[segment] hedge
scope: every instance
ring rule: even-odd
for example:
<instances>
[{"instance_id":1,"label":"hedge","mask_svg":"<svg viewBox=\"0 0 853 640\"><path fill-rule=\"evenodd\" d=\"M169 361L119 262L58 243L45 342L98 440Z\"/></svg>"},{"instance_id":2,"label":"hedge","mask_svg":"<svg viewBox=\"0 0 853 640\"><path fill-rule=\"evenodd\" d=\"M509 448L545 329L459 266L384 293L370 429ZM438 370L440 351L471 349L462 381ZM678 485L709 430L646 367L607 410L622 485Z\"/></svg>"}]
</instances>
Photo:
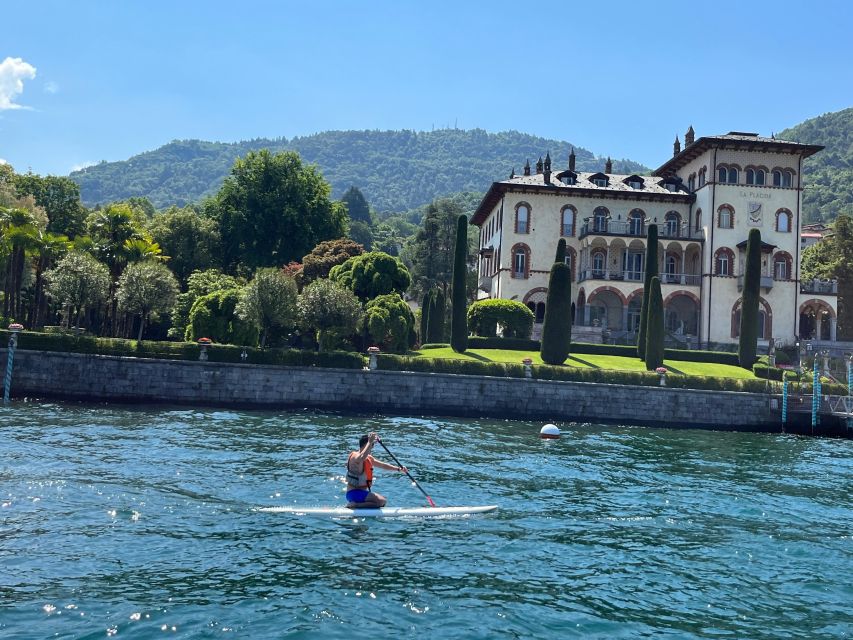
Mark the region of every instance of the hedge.
<instances>
[{"instance_id":1,"label":"hedge","mask_svg":"<svg viewBox=\"0 0 853 640\"><path fill-rule=\"evenodd\" d=\"M510 350L539 351L540 347L540 342L536 340L519 338L484 337L470 336L468 344L469 348L474 349L497 349Z\"/></svg>"},{"instance_id":2,"label":"hedge","mask_svg":"<svg viewBox=\"0 0 853 640\"><path fill-rule=\"evenodd\" d=\"M24 331L19 335L18 346L22 349L41 351L50 351L174 360L198 360L199 345L191 342L174 342L138 341L115 338L103 338L65 334L33 332ZM246 348L247 358L245 363L291 366L311 366L331 368L361 369L364 365L364 357L357 353L337 351L319 352L290 349L266 349ZM243 347L213 343L207 348L208 361L240 363ZM0 329L0 341L7 345L10 331Z\"/></svg>"},{"instance_id":3,"label":"hedge","mask_svg":"<svg viewBox=\"0 0 853 640\"><path fill-rule=\"evenodd\" d=\"M381 354L377 356L377 369L389 371L408 371L518 378L525 377L523 364L486 362L454 359L437 359ZM533 379L645 386L659 386L659 375L653 372L639 371L626 371L542 365L531 365L531 371ZM781 385L761 379L739 379L671 374L666 379L667 387L690 389L762 393L768 392L781 393ZM828 390L829 385L824 385L823 392L837 394Z\"/></svg>"}]
</instances>

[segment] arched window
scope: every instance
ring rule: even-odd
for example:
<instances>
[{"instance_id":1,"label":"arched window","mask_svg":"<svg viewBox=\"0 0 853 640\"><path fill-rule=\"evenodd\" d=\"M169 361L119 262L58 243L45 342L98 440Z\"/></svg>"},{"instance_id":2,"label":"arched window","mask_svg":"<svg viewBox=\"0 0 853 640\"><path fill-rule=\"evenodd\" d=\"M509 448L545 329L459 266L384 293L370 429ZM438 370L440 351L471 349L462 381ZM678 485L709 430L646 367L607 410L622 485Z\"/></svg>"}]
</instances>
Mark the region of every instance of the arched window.
<instances>
[{"instance_id":1,"label":"arched window","mask_svg":"<svg viewBox=\"0 0 853 640\"><path fill-rule=\"evenodd\" d=\"M768 303L760 297L757 321L757 331L759 340L769 338L772 334L772 311ZM742 305L742 300L738 299L735 304L732 311L731 338L737 338L740 334L740 321Z\"/></svg>"},{"instance_id":2,"label":"arched window","mask_svg":"<svg viewBox=\"0 0 853 640\"><path fill-rule=\"evenodd\" d=\"M594 231L603 233L607 232L608 228L609 211L604 207L597 207L594 211Z\"/></svg>"},{"instance_id":3,"label":"arched window","mask_svg":"<svg viewBox=\"0 0 853 640\"><path fill-rule=\"evenodd\" d=\"M665 258L664 268L665 272L664 277L664 282L669 283L673 283L678 281L679 265L679 255L669 252Z\"/></svg>"},{"instance_id":4,"label":"arched window","mask_svg":"<svg viewBox=\"0 0 853 640\"><path fill-rule=\"evenodd\" d=\"M792 277L792 258L787 252L781 251L774 254L774 268L773 272L775 280L790 280Z\"/></svg>"},{"instance_id":5,"label":"arched window","mask_svg":"<svg viewBox=\"0 0 853 640\"><path fill-rule=\"evenodd\" d=\"M516 206L515 232L521 234L525 234L529 233L530 225L530 207L526 203L522 203Z\"/></svg>"},{"instance_id":6,"label":"arched window","mask_svg":"<svg viewBox=\"0 0 853 640\"><path fill-rule=\"evenodd\" d=\"M725 228L729 229L733 228L734 222L734 210L728 205L723 205L718 210L718 228Z\"/></svg>"},{"instance_id":7,"label":"arched window","mask_svg":"<svg viewBox=\"0 0 853 640\"><path fill-rule=\"evenodd\" d=\"M629 235L641 236L644 235L644 224L645 214L643 210L639 209L633 209L629 214Z\"/></svg>"},{"instance_id":8,"label":"arched window","mask_svg":"<svg viewBox=\"0 0 853 640\"><path fill-rule=\"evenodd\" d=\"M599 278L604 276L606 261L606 255L605 251L599 249L592 253L592 261L593 277Z\"/></svg>"},{"instance_id":9,"label":"arched window","mask_svg":"<svg viewBox=\"0 0 853 640\"><path fill-rule=\"evenodd\" d=\"M718 182L722 183L726 183L727 181L728 171L726 167L719 167L718 172Z\"/></svg>"},{"instance_id":10,"label":"arched window","mask_svg":"<svg viewBox=\"0 0 853 640\"><path fill-rule=\"evenodd\" d=\"M773 186L782 187L789 187L793 186L793 171L782 169L774 169L772 172L772 176Z\"/></svg>"},{"instance_id":11,"label":"arched window","mask_svg":"<svg viewBox=\"0 0 853 640\"><path fill-rule=\"evenodd\" d=\"M704 167L699 171L698 178L698 185L700 188L705 185L706 181L706 168Z\"/></svg>"},{"instance_id":12,"label":"arched window","mask_svg":"<svg viewBox=\"0 0 853 640\"><path fill-rule=\"evenodd\" d=\"M728 178L727 182L731 184L737 184L739 180L739 173L737 168L731 167L728 170Z\"/></svg>"},{"instance_id":13,"label":"arched window","mask_svg":"<svg viewBox=\"0 0 853 640\"><path fill-rule=\"evenodd\" d=\"M776 231L780 232L789 233L791 230L791 212L785 209L780 209L776 214Z\"/></svg>"},{"instance_id":14,"label":"arched window","mask_svg":"<svg viewBox=\"0 0 853 640\"><path fill-rule=\"evenodd\" d=\"M561 224L561 236L574 236L575 232L575 217L576 212L572 206L567 206L562 209Z\"/></svg>"},{"instance_id":15,"label":"arched window","mask_svg":"<svg viewBox=\"0 0 853 640\"><path fill-rule=\"evenodd\" d=\"M668 211L665 216L665 232L668 237L680 237L681 217L679 213L675 211Z\"/></svg>"},{"instance_id":16,"label":"arched window","mask_svg":"<svg viewBox=\"0 0 853 640\"><path fill-rule=\"evenodd\" d=\"M530 250L528 246L524 244L517 244L512 249L511 255L512 257L512 265L511 276L514 278L521 278L525 279L529 277L530 263Z\"/></svg>"},{"instance_id":17,"label":"arched window","mask_svg":"<svg viewBox=\"0 0 853 640\"><path fill-rule=\"evenodd\" d=\"M701 224L702 210L698 208L695 214L695 231L700 231L702 227Z\"/></svg>"},{"instance_id":18,"label":"arched window","mask_svg":"<svg viewBox=\"0 0 853 640\"><path fill-rule=\"evenodd\" d=\"M746 169L746 183L749 185L758 185L760 186L765 184L765 177L766 175L764 170L760 168L751 168Z\"/></svg>"},{"instance_id":19,"label":"arched window","mask_svg":"<svg viewBox=\"0 0 853 640\"><path fill-rule=\"evenodd\" d=\"M714 271L715 275L726 276L731 276L734 271L734 253L729 249L724 247L716 250L714 263L715 267Z\"/></svg>"},{"instance_id":20,"label":"arched window","mask_svg":"<svg viewBox=\"0 0 853 640\"><path fill-rule=\"evenodd\" d=\"M570 267L571 275L571 280L574 281L575 279L576 251L571 247L567 247L565 258L565 264Z\"/></svg>"}]
</instances>

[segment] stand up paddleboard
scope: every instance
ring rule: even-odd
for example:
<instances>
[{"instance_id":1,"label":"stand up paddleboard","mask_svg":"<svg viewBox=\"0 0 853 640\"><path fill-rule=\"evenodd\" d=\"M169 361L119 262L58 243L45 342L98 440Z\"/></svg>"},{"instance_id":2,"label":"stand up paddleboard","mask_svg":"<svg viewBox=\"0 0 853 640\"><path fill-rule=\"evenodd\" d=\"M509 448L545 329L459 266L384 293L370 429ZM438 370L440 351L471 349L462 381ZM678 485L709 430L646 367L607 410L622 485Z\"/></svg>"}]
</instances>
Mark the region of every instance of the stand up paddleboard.
<instances>
[{"instance_id":1,"label":"stand up paddleboard","mask_svg":"<svg viewBox=\"0 0 853 640\"><path fill-rule=\"evenodd\" d=\"M497 505L487 505L484 506L430 507L402 507L360 508L352 509L344 507L331 507L321 508L277 506L273 507L259 507L256 511L271 513L283 513L297 515L315 516L337 518L352 518L369 517L386 518L409 517L433 517L455 515L466 515L490 512L498 509Z\"/></svg>"}]
</instances>

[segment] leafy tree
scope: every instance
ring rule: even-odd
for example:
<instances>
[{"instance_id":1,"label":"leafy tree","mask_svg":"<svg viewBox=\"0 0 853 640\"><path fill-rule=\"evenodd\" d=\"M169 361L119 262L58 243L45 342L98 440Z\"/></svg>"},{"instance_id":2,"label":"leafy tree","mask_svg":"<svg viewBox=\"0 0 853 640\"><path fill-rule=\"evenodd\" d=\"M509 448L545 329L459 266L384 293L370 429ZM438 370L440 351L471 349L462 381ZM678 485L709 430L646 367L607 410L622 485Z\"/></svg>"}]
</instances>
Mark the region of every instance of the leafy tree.
<instances>
[{"instance_id":1,"label":"leafy tree","mask_svg":"<svg viewBox=\"0 0 853 640\"><path fill-rule=\"evenodd\" d=\"M751 370L757 355L758 325L758 312L760 293L761 265L761 235L759 229L753 228L749 233L747 241L740 323L739 346L738 352L740 367Z\"/></svg>"},{"instance_id":2,"label":"leafy tree","mask_svg":"<svg viewBox=\"0 0 853 640\"><path fill-rule=\"evenodd\" d=\"M801 258L801 280L806 281L817 279L828 279L835 278L839 263L839 259L834 236L830 235L825 237L820 241L806 248L803 252Z\"/></svg>"},{"instance_id":3,"label":"leafy tree","mask_svg":"<svg viewBox=\"0 0 853 640\"><path fill-rule=\"evenodd\" d=\"M432 343L440 343L445 341L445 330L446 298L444 292L440 288L435 290L433 295L430 300L430 304L428 332L428 340Z\"/></svg>"},{"instance_id":4,"label":"leafy tree","mask_svg":"<svg viewBox=\"0 0 853 640\"><path fill-rule=\"evenodd\" d=\"M71 244L66 236L52 233L39 228L36 232L34 239L34 247L35 261L33 294L28 322L29 327L39 327L43 326L47 311L47 299L44 288L45 282L44 278L45 272L52 268L55 262L65 256L71 247Z\"/></svg>"},{"instance_id":5,"label":"leafy tree","mask_svg":"<svg viewBox=\"0 0 853 640\"><path fill-rule=\"evenodd\" d=\"M5 264L3 315L7 317L21 318L23 314L23 308L21 294L27 262L26 257L28 252L36 246L39 227L37 220L31 212L21 208L0 209L0 248L6 257Z\"/></svg>"},{"instance_id":6,"label":"leafy tree","mask_svg":"<svg viewBox=\"0 0 853 640\"><path fill-rule=\"evenodd\" d=\"M154 261L143 261L131 264L124 270L118 282L117 297L119 308L123 311L138 315L140 319L137 341L141 341L145 325L148 321L152 313L167 312L174 304L179 288L177 281L169 269L161 263Z\"/></svg>"},{"instance_id":7,"label":"leafy tree","mask_svg":"<svg viewBox=\"0 0 853 640\"><path fill-rule=\"evenodd\" d=\"M372 249L374 241L374 236L370 225L359 220L350 221L349 237L355 242L363 246L366 250L370 251Z\"/></svg>"},{"instance_id":8,"label":"leafy tree","mask_svg":"<svg viewBox=\"0 0 853 640\"><path fill-rule=\"evenodd\" d=\"M359 221L365 223L369 226L372 222L372 217L368 203L361 191L356 186L352 186L342 195L342 201L347 207L349 217L351 222Z\"/></svg>"},{"instance_id":9,"label":"leafy tree","mask_svg":"<svg viewBox=\"0 0 853 640\"><path fill-rule=\"evenodd\" d=\"M72 251L60 260L54 268L47 271L44 275L48 295L68 310L66 314L66 325L74 314L75 323L78 327L84 309L93 307L107 299L110 286L110 278L108 268L88 253Z\"/></svg>"},{"instance_id":10,"label":"leafy tree","mask_svg":"<svg viewBox=\"0 0 853 640\"><path fill-rule=\"evenodd\" d=\"M530 338L535 317L531 310L525 305L519 301L496 298L476 301L468 308L467 315L468 329L477 336L495 337L499 325L504 338Z\"/></svg>"},{"instance_id":11,"label":"leafy tree","mask_svg":"<svg viewBox=\"0 0 853 640\"><path fill-rule=\"evenodd\" d=\"M409 287L411 280L408 270L399 259L381 252L369 252L348 259L344 263L332 268L329 275L330 279L343 285L352 290L361 300L368 300L378 296L393 293L403 293Z\"/></svg>"},{"instance_id":12,"label":"leafy tree","mask_svg":"<svg viewBox=\"0 0 853 640\"><path fill-rule=\"evenodd\" d=\"M543 362L552 365L562 365L568 357L570 351L571 335L571 269L565 262L565 243L561 239L563 250L563 260L554 263L550 271L540 352ZM559 244L556 258L560 258Z\"/></svg>"},{"instance_id":13,"label":"leafy tree","mask_svg":"<svg viewBox=\"0 0 853 640\"><path fill-rule=\"evenodd\" d=\"M270 330L285 330L291 328L296 322L296 308L297 288L294 279L285 275L279 268L263 268L258 270L250 283L243 289L240 302L236 310L239 317L254 325L260 332L261 337L260 346L264 349Z\"/></svg>"},{"instance_id":14,"label":"leafy tree","mask_svg":"<svg viewBox=\"0 0 853 640\"><path fill-rule=\"evenodd\" d=\"M450 199L441 199L433 201L427 208L421 226L405 250L404 257L411 265L413 280L413 290L416 294L437 287L447 292L452 275L455 235L457 220L462 213L461 208Z\"/></svg>"},{"instance_id":15,"label":"leafy tree","mask_svg":"<svg viewBox=\"0 0 853 640\"><path fill-rule=\"evenodd\" d=\"M241 289L231 289L216 291L200 297L195 300L189 314L189 323L187 327L185 339L189 341L194 341L206 336L216 342L243 345L256 345L258 341L258 331L255 325L239 318L235 310L241 298Z\"/></svg>"},{"instance_id":16,"label":"leafy tree","mask_svg":"<svg viewBox=\"0 0 853 640\"><path fill-rule=\"evenodd\" d=\"M244 159L238 159L217 195L215 203L223 246L223 261L227 270L234 271L241 265L252 271L260 267L281 265L300 258L320 242L344 236L347 231L347 217L344 204L330 200L330 187L314 167L304 167L298 153L290 152L274 154L264 149L256 153L250 151Z\"/></svg>"},{"instance_id":17,"label":"leafy tree","mask_svg":"<svg viewBox=\"0 0 853 640\"><path fill-rule=\"evenodd\" d=\"M327 279L320 279L305 287L299 297L297 303L299 321L302 327L310 331L316 331L320 352L334 348L342 338L355 334L362 315L362 307L355 295L348 289Z\"/></svg>"},{"instance_id":18,"label":"leafy tree","mask_svg":"<svg viewBox=\"0 0 853 640\"><path fill-rule=\"evenodd\" d=\"M80 190L78 184L66 177L48 176L44 177L30 173L14 176L14 183L19 196L30 195L34 197L36 204L44 209L49 219L47 230L52 233L66 235L72 238L84 232L86 212L80 201Z\"/></svg>"},{"instance_id":19,"label":"leafy tree","mask_svg":"<svg viewBox=\"0 0 853 640\"><path fill-rule=\"evenodd\" d=\"M838 279L838 313L837 336L842 340L853 340L853 217L846 215L840 215L836 221L835 228L834 244L836 248L838 259L838 265L835 272Z\"/></svg>"},{"instance_id":20,"label":"leafy tree","mask_svg":"<svg viewBox=\"0 0 853 640\"><path fill-rule=\"evenodd\" d=\"M369 339L386 350L402 353L414 344L414 315L406 302L396 293L392 293L375 297L367 303L362 323Z\"/></svg>"},{"instance_id":21,"label":"leafy tree","mask_svg":"<svg viewBox=\"0 0 853 640\"><path fill-rule=\"evenodd\" d=\"M176 301L171 313L172 326L169 330L169 338L184 339L187 327L190 322L189 317L193 304L198 298L217 291L240 289L243 284L232 276L224 274L216 269L210 269L203 271L193 271L187 279L187 291L176 296Z\"/></svg>"},{"instance_id":22,"label":"leafy tree","mask_svg":"<svg viewBox=\"0 0 853 640\"><path fill-rule=\"evenodd\" d=\"M647 292L649 292L652 278L658 276L658 228L656 224L649 224L647 232L647 238L645 260L645 266L643 296L640 315L640 323L638 333L638 355L641 360L646 360L645 353L645 349L647 342L647 328L646 321L648 317L649 299Z\"/></svg>"},{"instance_id":23,"label":"leafy tree","mask_svg":"<svg viewBox=\"0 0 853 640\"><path fill-rule=\"evenodd\" d=\"M322 278L327 278L332 268L345 262L350 258L364 254L364 249L362 245L348 238L340 238L338 239L321 242L302 258L302 282L303 286Z\"/></svg>"},{"instance_id":24,"label":"leafy tree","mask_svg":"<svg viewBox=\"0 0 853 640\"><path fill-rule=\"evenodd\" d=\"M645 355L645 365L647 370L651 371L663 366L665 349L664 341L665 335L664 315L663 302L659 276L654 276L650 281L649 296Z\"/></svg>"},{"instance_id":25,"label":"leafy tree","mask_svg":"<svg viewBox=\"0 0 853 640\"><path fill-rule=\"evenodd\" d=\"M468 267L468 247L467 234L468 222L466 216L460 215L458 219L452 279L451 345L454 351L461 353L467 349L468 337L466 306L467 297L466 292L466 278Z\"/></svg>"},{"instance_id":26,"label":"leafy tree","mask_svg":"<svg viewBox=\"0 0 853 640\"><path fill-rule=\"evenodd\" d=\"M173 207L163 213L154 216L149 225L149 230L153 239L169 258L169 266L183 286L192 272L214 268L220 264L221 242L218 225L214 220L202 216L192 207L179 208Z\"/></svg>"}]
</instances>

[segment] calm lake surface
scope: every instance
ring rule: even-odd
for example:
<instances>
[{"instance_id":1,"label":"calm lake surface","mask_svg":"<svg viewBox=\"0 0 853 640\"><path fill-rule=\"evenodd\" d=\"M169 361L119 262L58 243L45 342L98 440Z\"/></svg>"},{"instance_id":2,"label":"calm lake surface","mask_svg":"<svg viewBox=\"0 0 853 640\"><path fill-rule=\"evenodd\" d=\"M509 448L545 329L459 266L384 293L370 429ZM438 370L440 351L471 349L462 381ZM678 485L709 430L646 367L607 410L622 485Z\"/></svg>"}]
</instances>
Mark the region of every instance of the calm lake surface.
<instances>
[{"instance_id":1,"label":"calm lake surface","mask_svg":"<svg viewBox=\"0 0 853 640\"><path fill-rule=\"evenodd\" d=\"M250 412L18 403L0 411L0 638L351 638L355 637L494 638L847 638L853 631L853 442L785 436L566 424L560 441L538 440L539 423L382 417L374 419L318 413ZM366 430L375 429L439 505L499 504L499 512L482 516L394 521L333 520L254 512L254 505L344 505L343 466L347 453ZM378 470L376 487L393 505L423 506L426 499L402 476Z\"/></svg>"}]
</instances>

